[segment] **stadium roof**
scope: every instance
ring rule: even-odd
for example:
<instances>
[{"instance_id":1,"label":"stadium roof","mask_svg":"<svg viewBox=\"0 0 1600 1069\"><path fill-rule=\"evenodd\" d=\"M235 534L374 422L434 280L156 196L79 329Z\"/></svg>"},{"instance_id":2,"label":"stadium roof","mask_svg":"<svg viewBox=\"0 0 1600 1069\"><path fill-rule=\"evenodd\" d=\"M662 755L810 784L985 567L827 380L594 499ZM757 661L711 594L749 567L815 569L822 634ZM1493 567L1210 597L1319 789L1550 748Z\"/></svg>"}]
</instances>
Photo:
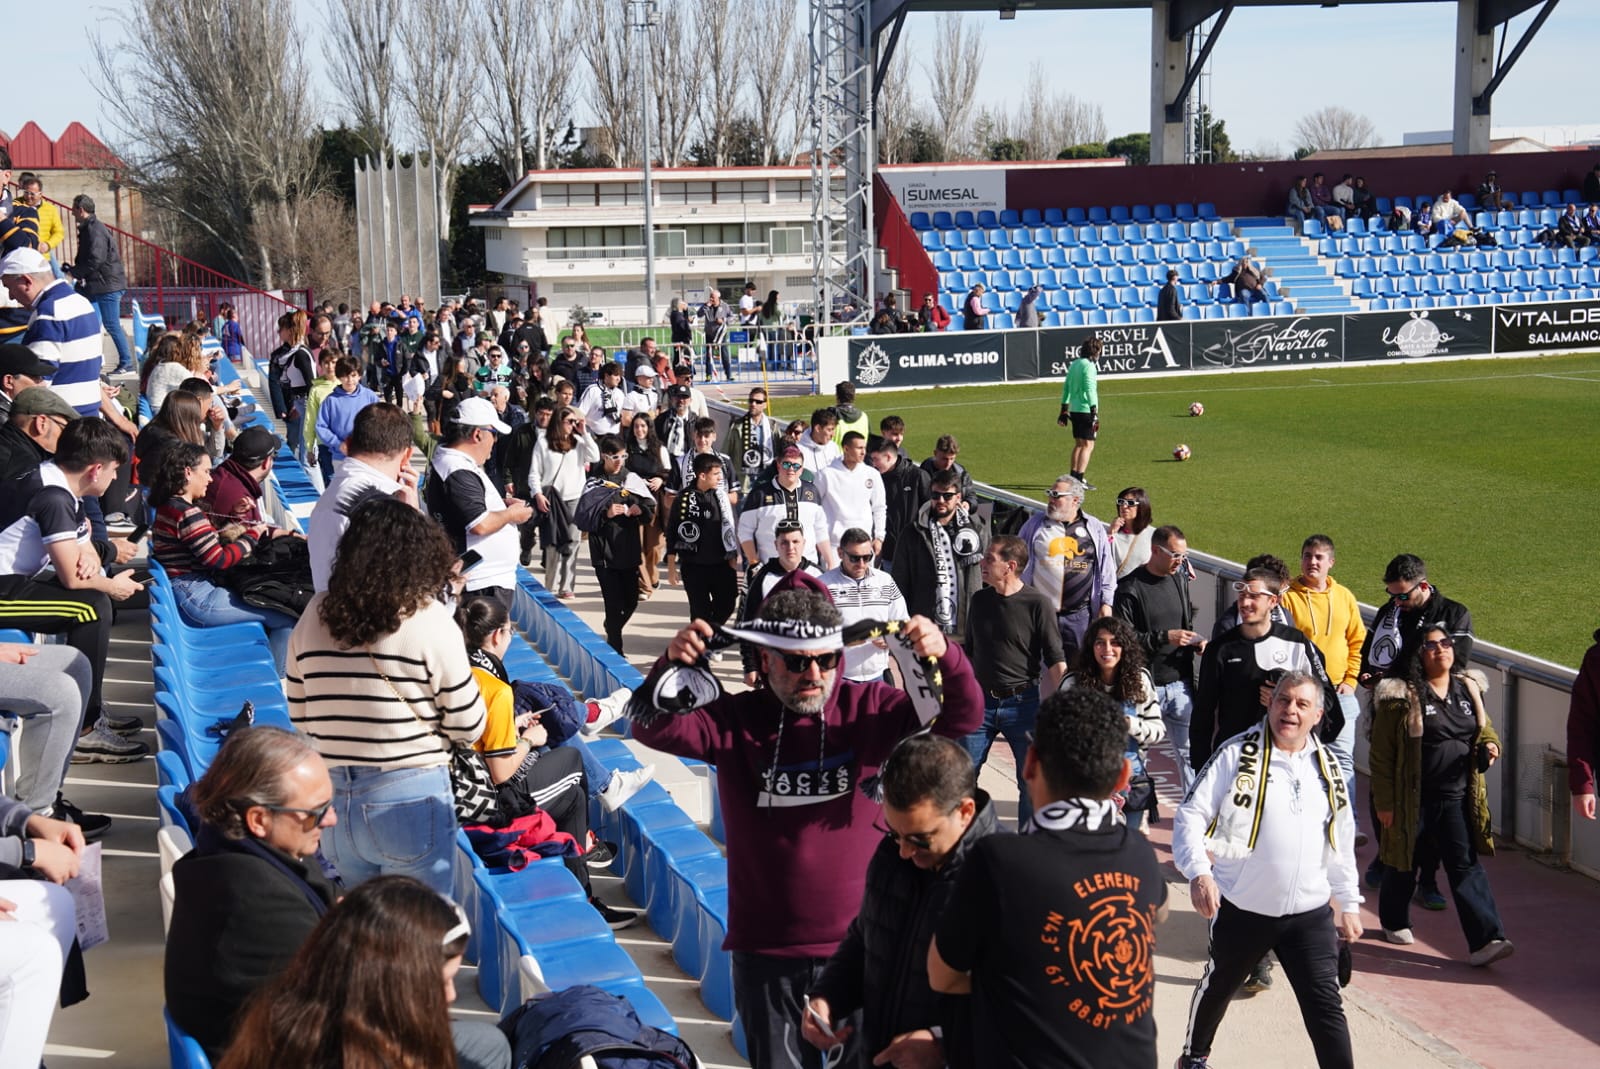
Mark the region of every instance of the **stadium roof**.
<instances>
[{"instance_id":1,"label":"stadium roof","mask_svg":"<svg viewBox=\"0 0 1600 1069\"><path fill-rule=\"evenodd\" d=\"M872 31L876 35L903 13L929 11L1009 11L1017 13L1033 10L1147 10L1153 8L1153 0L872 0ZM1168 33L1175 39L1226 9L1241 7L1278 7L1301 6L1332 7L1356 4L1414 3L1419 0L1170 0ZM1479 31L1483 33L1519 14L1541 4L1545 0L1479 0ZM1432 0L1453 3L1457 0Z\"/></svg>"}]
</instances>

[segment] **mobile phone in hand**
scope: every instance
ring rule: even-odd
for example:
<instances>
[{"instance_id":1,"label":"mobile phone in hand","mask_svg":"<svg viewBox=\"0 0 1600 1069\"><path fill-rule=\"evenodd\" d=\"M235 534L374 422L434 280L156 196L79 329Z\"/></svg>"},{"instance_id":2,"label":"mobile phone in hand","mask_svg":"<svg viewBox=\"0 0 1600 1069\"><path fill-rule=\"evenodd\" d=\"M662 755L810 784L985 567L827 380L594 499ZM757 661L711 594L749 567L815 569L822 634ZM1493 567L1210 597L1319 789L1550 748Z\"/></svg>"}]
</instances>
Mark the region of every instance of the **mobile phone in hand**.
<instances>
[{"instance_id":1,"label":"mobile phone in hand","mask_svg":"<svg viewBox=\"0 0 1600 1069\"><path fill-rule=\"evenodd\" d=\"M460 574L465 574L482 562L482 554L474 549L468 549L459 556L460 566Z\"/></svg>"}]
</instances>

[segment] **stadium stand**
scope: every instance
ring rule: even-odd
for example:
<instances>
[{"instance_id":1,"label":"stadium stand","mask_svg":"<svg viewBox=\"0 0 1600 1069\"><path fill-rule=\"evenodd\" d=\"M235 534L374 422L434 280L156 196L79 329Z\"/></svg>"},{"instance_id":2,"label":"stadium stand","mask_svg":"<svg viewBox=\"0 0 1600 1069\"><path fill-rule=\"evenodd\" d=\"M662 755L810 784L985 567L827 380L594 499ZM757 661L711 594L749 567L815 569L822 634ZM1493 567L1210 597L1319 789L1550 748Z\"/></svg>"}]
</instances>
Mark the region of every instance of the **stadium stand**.
<instances>
[{"instance_id":1,"label":"stadium stand","mask_svg":"<svg viewBox=\"0 0 1600 1069\"><path fill-rule=\"evenodd\" d=\"M644 1022L676 1034L677 1025L559 859L540 860L519 871L487 868L459 832L455 893L474 925L467 958L478 966L479 992L490 1007L503 1014L536 994L586 982L627 998ZM178 793L204 772L245 700L253 702L256 723L292 727L263 628L254 623L204 628L203 637L178 614L166 572L152 560L151 625L159 751L156 757L162 843L161 884L164 910L171 910L171 864L187 850L189 831L176 799ZM674 957L702 986L706 1006L731 1021L731 955L721 947L727 913L727 866L719 844L704 834L659 783L651 783L612 814L592 800L591 825L601 837L621 844L623 883L657 932L672 944ZM591 695L641 683L639 674L534 578L523 571L513 616L524 634L516 635L504 661L512 677L561 684L563 678ZM271 491L287 513L303 520L315 503L319 492L285 446L271 477ZM197 1045L167 1018L169 1051L174 1068L207 1065ZM638 768L633 752L617 738L586 743L609 768ZM200 667L221 657L231 666L225 686L207 677ZM235 378L234 368L223 360L224 378ZM735 1024L735 1040L743 1054L742 1035ZM258 408L252 419L267 422Z\"/></svg>"},{"instance_id":2,"label":"stadium stand","mask_svg":"<svg viewBox=\"0 0 1600 1069\"><path fill-rule=\"evenodd\" d=\"M1509 194L1522 206L1518 211L1479 211L1471 193L1456 198L1473 214L1473 225L1493 238L1494 247L1441 247L1444 235L1389 230L1387 220L1395 205L1411 209L1433 201L1435 196L1376 198L1377 216L1333 231L1310 219L1301 233L1283 216L1219 218L1213 204L1165 204L992 212L911 212L910 220L939 275L939 301L955 314L972 285L982 282L1001 304L990 320L996 328L1009 328L1021 293L1040 284L1044 326L1110 325L1154 321L1157 295L1168 267L1178 271L1186 319L1466 306L1512 302L1583 299L1600 295L1600 246L1548 249L1538 239L1568 203L1585 203L1576 189ZM1236 260L1247 253L1266 267L1268 301L1242 306L1220 280Z\"/></svg>"}]
</instances>

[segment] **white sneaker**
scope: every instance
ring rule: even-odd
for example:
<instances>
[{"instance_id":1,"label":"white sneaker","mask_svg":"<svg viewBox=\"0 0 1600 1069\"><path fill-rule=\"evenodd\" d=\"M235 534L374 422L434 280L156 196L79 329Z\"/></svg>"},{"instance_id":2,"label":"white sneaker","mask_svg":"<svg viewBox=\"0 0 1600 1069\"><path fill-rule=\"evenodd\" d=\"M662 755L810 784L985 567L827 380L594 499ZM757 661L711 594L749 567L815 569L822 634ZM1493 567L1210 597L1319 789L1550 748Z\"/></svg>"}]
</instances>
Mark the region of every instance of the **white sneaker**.
<instances>
[{"instance_id":1,"label":"white sneaker","mask_svg":"<svg viewBox=\"0 0 1600 1069\"><path fill-rule=\"evenodd\" d=\"M1385 928L1381 929L1383 938L1390 943L1400 945L1411 945L1415 942L1413 931L1409 928L1404 928L1397 930L1390 930Z\"/></svg>"},{"instance_id":2,"label":"white sneaker","mask_svg":"<svg viewBox=\"0 0 1600 1069\"><path fill-rule=\"evenodd\" d=\"M609 783L599 794L600 801L607 812L615 812L644 786L653 780L655 768L654 764L648 764L638 769L625 771L614 771Z\"/></svg>"},{"instance_id":3,"label":"white sneaker","mask_svg":"<svg viewBox=\"0 0 1600 1069\"><path fill-rule=\"evenodd\" d=\"M1482 967L1509 956L1514 952L1514 945L1507 939L1496 939L1477 950L1472 952L1469 959L1470 964L1475 967Z\"/></svg>"},{"instance_id":4,"label":"white sneaker","mask_svg":"<svg viewBox=\"0 0 1600 1069\"><path fill-rule=\"evenodd\" d=\"M627 704L633 694L629 688L620 688L606 697L594 700L594 704L598 707L600 712L596 719L581 726L579 733L585 737L597 737L604 728L623 717Z\"/></svg>"}]
</instances>

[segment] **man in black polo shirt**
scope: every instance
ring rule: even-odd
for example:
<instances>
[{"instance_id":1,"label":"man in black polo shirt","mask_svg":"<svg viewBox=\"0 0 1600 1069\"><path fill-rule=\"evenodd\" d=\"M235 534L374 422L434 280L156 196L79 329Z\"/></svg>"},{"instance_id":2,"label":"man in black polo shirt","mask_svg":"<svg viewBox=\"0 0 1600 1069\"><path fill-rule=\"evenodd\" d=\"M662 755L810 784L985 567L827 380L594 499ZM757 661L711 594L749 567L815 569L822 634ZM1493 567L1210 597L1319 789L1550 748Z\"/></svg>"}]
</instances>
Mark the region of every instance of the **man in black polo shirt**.
<instances>
[{"instance_id":1,"label":"man in black polo shirt","mask_svg":"<svg viewBox=\"0 0 1600 1069\"><path fill-rule=\"evenodd\" d=\"M997 536L982 557L981 572L985 586L973 595L968 612L967 649L985 697L984 725L961 740L980 771L996 735L1004 735L1014 754L1019 792L1018 827L1025 826L1032 812L1027 789L1022 777L1024 759L1038 713L1041 689L1038 670L1043 666L1044 693L1054 693L1066 671L1054 610L1048 599L1036 589L1023 584L1019 575L1029 559L1024 541L1014 536Z\"/></svg>"},{"instance_id":2,"label":"man in black polo shirt","mask_svg":"<svg viewBox=\"0 0 1600 1069\"><path fill-rule=\"evenodd\" d=\"M1132 626L1145 650L1167 734L1176 753L1181 788L1186 792L1194 780L1194 771L1190 764L1190 725L1193 707L1194 656L1207 645L1203 636L1194 630L1195 610L1190 591L1186 538L1179 528L1169 525L1157 528L1152 534L1151 559L1118 582L1114 612Z\"/></svg>"},{"instance_id":3,"label":"man in black polo shirt","mask_svg":"<svg viewBox=\"0 0 1600 1069\"><path fill-rule=\"evenodd\" d=\"M989 836L973 846L939 926L927 960L931 987L947 994L973 993L974 1049L983 1052L986 1068L1156 1069L1156 1030L1152 1012L1155 977L1155 926L1165 917L1167 890L1153 851L1146 837L1128 827L1112 795L1127 783L1126 718L1117 702L1090 688L1076 688L1045 700L1023 770L1037 813L1024 836Z\"/></svg>"}]
</instances>

